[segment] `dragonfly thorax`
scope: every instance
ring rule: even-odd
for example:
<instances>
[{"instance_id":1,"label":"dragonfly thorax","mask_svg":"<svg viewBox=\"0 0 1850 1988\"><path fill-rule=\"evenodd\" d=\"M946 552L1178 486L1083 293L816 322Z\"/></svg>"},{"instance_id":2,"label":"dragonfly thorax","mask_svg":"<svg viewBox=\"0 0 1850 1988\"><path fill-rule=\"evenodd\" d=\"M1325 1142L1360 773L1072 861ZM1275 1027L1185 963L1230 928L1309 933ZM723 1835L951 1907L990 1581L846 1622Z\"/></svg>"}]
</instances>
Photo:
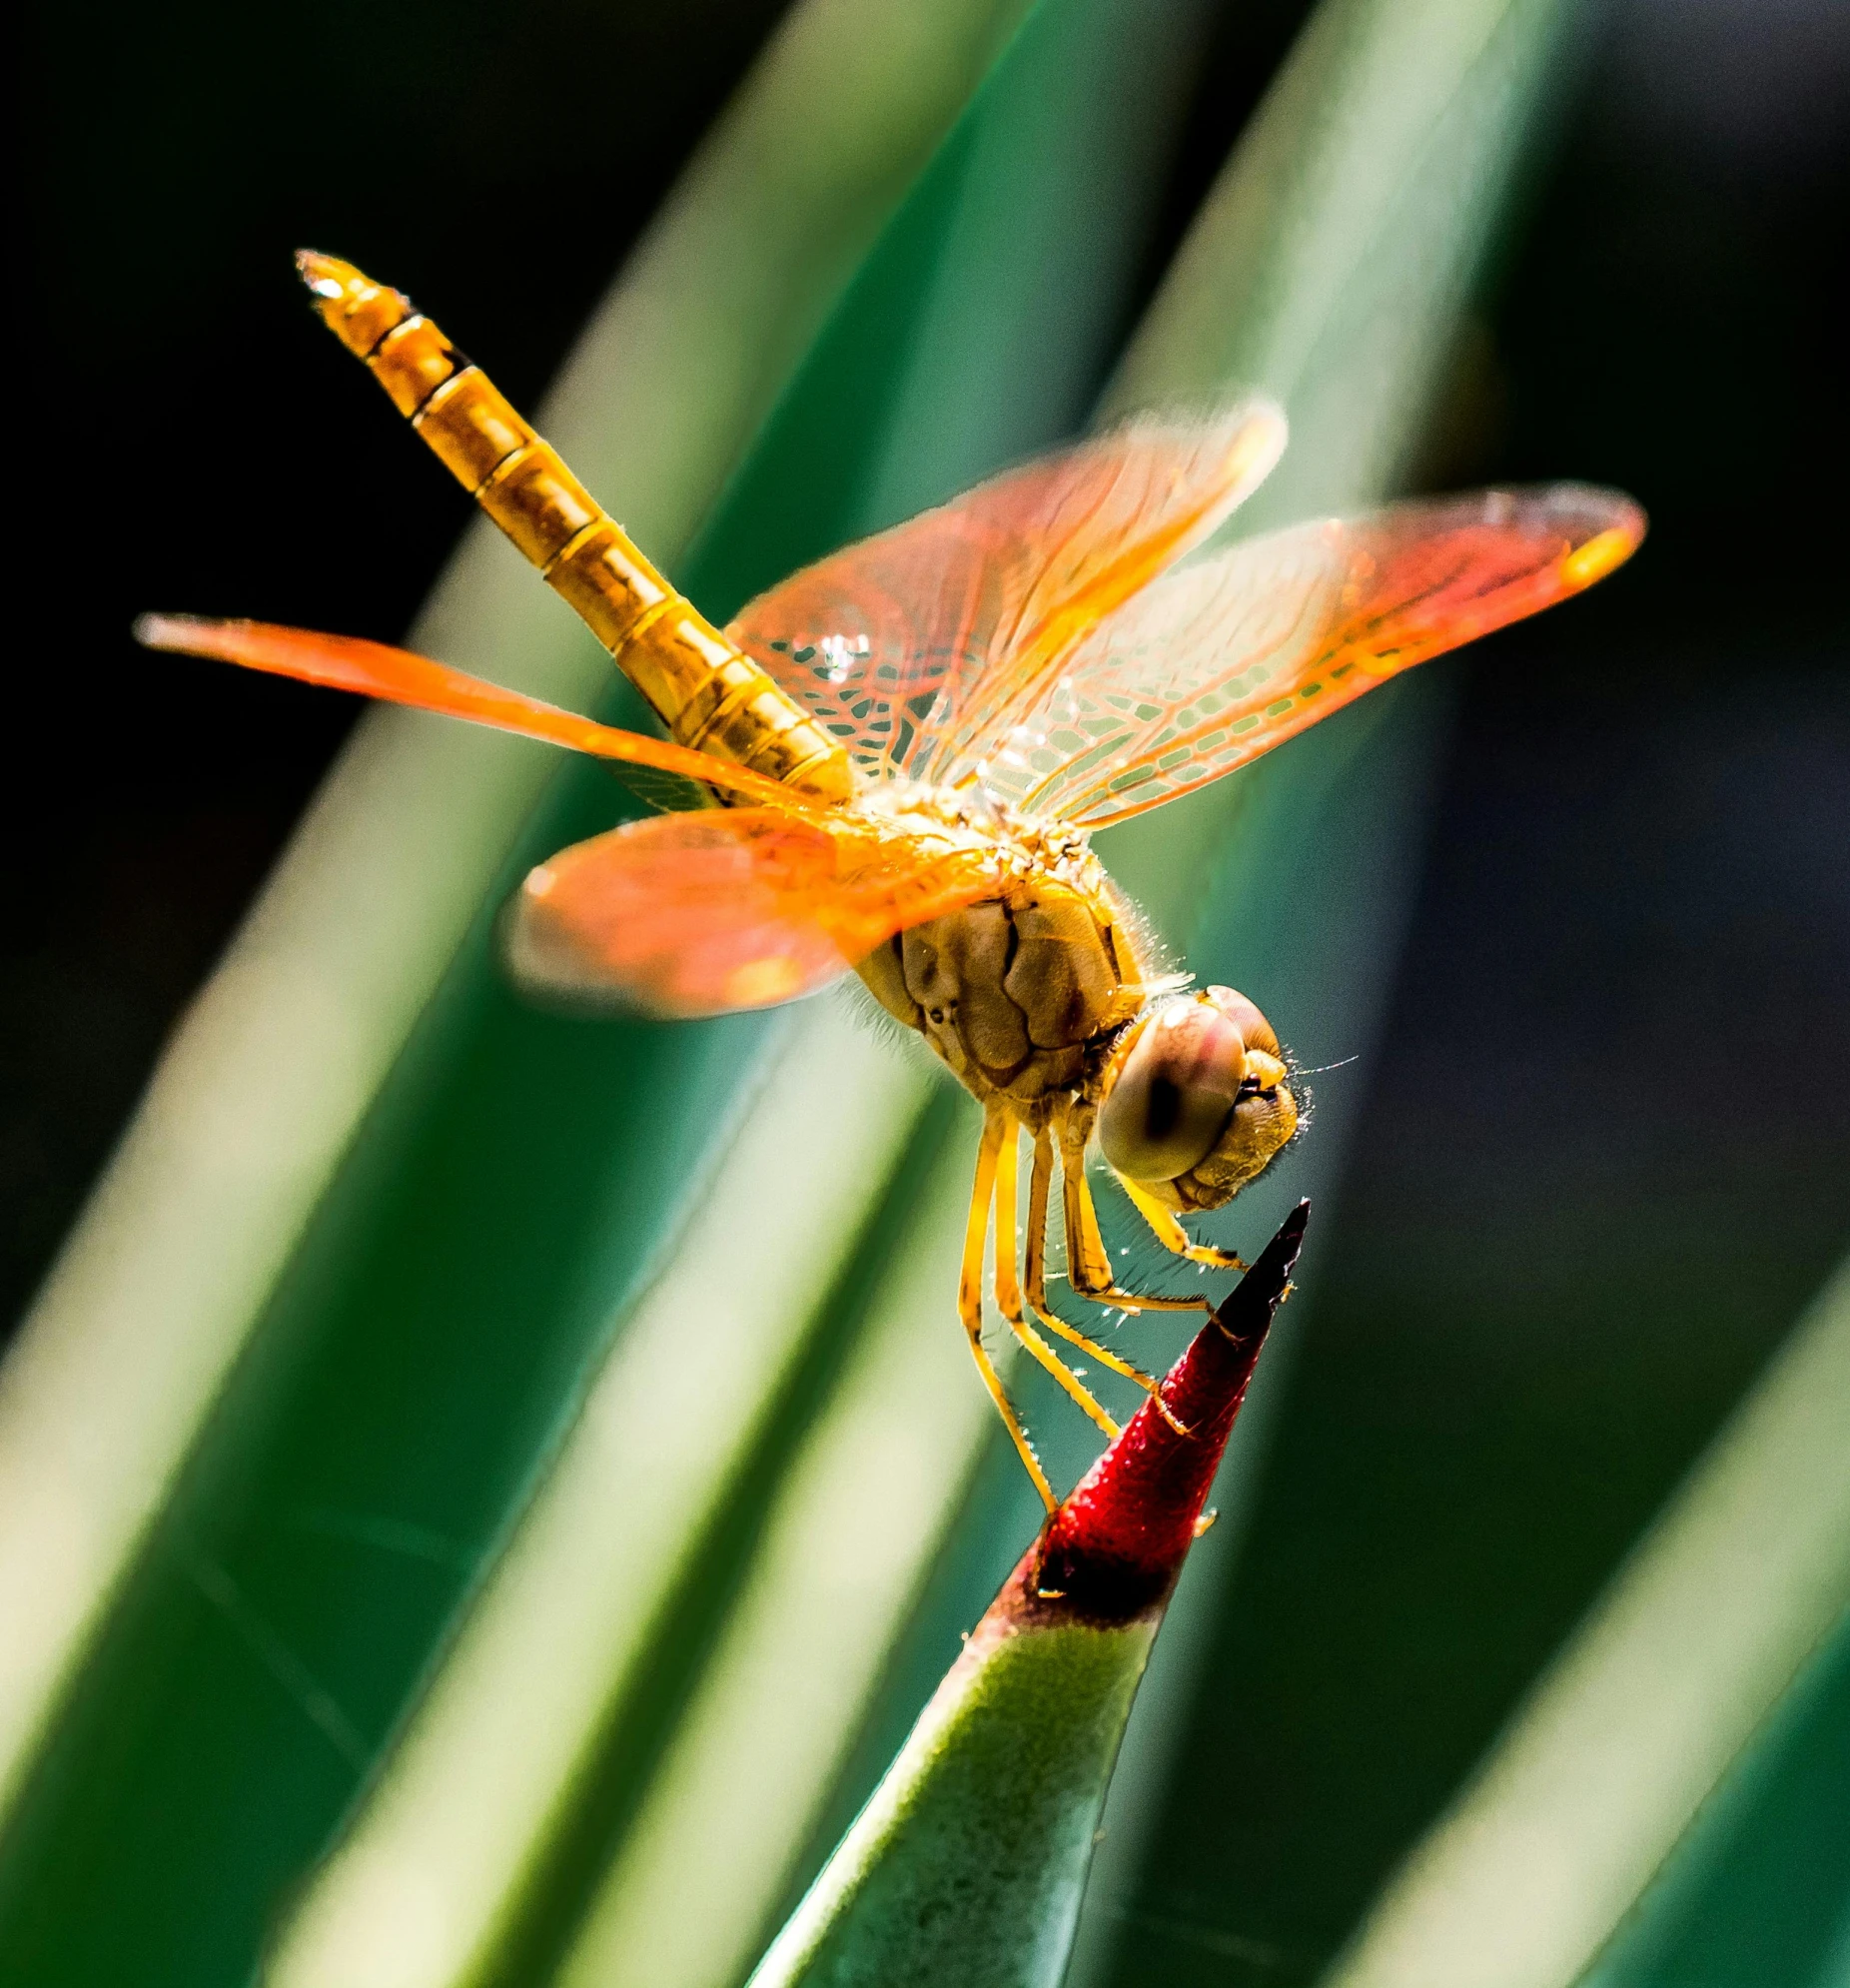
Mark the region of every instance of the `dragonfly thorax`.
<instances>
[{"instance_id":1,"label":"dragonfly thorax","mask_svg":"<svg viewBox=\"0 0 1850 1988\"><path fill-rule=\"evenodd\" d=\"M1138 1013L1144 999L1143 975L1129 910L1082 842L1055 859L1010 837L1003 840L997 895L901 933L860 964L860 976L890 1014L917 1032L979 1100L1006 1096L1031 1120L1037 1105L1080 1087L1120 1029Z\"/></svg>"}]
</instances>

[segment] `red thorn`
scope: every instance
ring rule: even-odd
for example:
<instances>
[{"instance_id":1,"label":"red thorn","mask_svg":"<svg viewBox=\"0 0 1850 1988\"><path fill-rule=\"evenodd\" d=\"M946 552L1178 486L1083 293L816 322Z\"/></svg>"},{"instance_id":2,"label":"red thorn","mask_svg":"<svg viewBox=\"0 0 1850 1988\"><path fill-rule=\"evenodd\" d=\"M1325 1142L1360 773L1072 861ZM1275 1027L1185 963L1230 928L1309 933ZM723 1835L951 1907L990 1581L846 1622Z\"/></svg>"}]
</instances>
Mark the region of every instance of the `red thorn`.
<instances>
[{"instance_id":1,"label":"red thorn","mask_svg":"<svg viewBox=\"0 0 1850 1988\"><path fill-rule=\"evenodd\" d=\"M1182 1566L1257 1360L1302 1245L1310 1203L1299 1203L1233 1294L1223 1303L1165 1379L1159 1402L1149 1400L1058 1509L1043 1535L1022 1595L1095 1619L1126 1620L1163 1597Z\"/></svg>"}]
</instances>

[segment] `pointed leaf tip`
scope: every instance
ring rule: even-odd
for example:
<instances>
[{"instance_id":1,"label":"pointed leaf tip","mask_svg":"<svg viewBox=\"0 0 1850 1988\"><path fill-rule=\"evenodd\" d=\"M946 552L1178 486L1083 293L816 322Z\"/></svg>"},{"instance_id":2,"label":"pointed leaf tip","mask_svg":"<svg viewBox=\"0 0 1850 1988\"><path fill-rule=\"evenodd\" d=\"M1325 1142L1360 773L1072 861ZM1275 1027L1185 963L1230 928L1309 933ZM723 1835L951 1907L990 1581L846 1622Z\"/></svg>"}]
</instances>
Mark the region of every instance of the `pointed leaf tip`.
<instances>
[{"instance_id":1,"label":"pointed leaf tip","mask_svg":"<svg viewBox=\"0 0 1850 1988\"><path fill-rule=\"evenodd\" d=\"M1164 1599L1190 1548L1214 1477L1273 1318L1287 1290L1308 1223L1308 1200L1295 1208L1243 1280L1217 1310L1162 1384L1161 1405L1148 1401L1062 1504L1044 1533L1035 1578L1023 1584L1025 1599L1096 1620L1127 1620Z\"/></svg>"}]
</instances>

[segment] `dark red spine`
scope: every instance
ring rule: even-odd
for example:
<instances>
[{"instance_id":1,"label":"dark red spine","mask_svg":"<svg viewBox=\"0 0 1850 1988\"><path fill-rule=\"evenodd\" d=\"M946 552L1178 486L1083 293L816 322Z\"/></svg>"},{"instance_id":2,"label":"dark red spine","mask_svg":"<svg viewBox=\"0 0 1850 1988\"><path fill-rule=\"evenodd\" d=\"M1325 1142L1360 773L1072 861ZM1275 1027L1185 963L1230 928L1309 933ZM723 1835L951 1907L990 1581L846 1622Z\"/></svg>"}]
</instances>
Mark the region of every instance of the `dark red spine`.
<instances>
[{"instance_id":1,"label":"dark red spine","mask_svg":"<svg viewBox=\"0 0 1850 1988\"><path fill-rule=\"evenodd\" d=\"M1063 1609L1098 1620L1126 1620L1164 1598L1186 1558L1224 1450L1303 1241L1310 1203L1296 1207L1241 1283L1218 1309L1164 1381L1160 1394L1168 1416L1148 1401L1054 1514L1025 1570L1022 1599L1063 1604Z\"/></svg>"}]
</instances>

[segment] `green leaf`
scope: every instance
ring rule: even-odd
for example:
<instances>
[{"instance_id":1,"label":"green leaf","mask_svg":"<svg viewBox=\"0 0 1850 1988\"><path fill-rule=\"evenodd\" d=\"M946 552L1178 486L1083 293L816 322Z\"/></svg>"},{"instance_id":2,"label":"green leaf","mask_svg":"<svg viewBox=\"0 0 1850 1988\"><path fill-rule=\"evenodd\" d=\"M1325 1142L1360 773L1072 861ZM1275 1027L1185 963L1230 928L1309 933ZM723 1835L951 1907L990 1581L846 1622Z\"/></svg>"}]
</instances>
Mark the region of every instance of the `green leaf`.
<instances>
[{"instance_id":1,"label":"green leaf","mask_svg":"<svg viewBox=\"0 0 1850 1988\"><path fill-rule=\"evenodd\" d=\"M1737 1802L1754 1799L1752 1748L1764 1748L1774 1770L1783 1736L1776 1709L1815 1657L1791 1717L1825 1735L1842 1724L1841 1657L1833 1659L1850 1592L1850 1264L1841 1269L1530 1696L1472 1782L1387 1890L1331 1978L1332 1988L1564 1988L1583 1979L1611 1988L1658 1979L1651 1966L1698 1903L1666 1860L1684 1856L1699 1871L1712 1827L1727 1841L1727 1808L1706 1818L1702 1809L1734 1769ZM1637 1922L1598 1960L1642 1896Z\"/></svg>"},{"instance_id":2,"label":"green leaf","mask_svg":"<svg viewBox=\"0 0 1850 1988\"><path fill-rule=\"evenodd\" d=\"M747 1964L844 1741L843 1709L864 1692L988 1424L948 1311L968 1158L946 1152L940 1115L905 1158L930 1080L827 1002L783 1019L774 1069L735 1126L688 1236L629 1320L553 1473L521 1524L366 1813L287 1933L274 1967L285 1982L351 1982L362 1955L390 1950L397 1980L513 1979L551 1965L583 1913L658 1984ZM680 577L717 613L796 559L918 507L1077 420L1096 387L1168 142L1197 12L1143 0L1040 7L1008 49L836 309ZM741 1634L786 1649L810 1590L754 1569L729 1613L737 1561L752 1544L751 1501L779 1494L761 1552L778 1571L830 1565L829 1521L864 1535L863 1497L836 1478L842 1453L883 1474L865 1427L891 1428L857 1378L871 1367L913 1403L910 1436L939 1439L904 1481L911 1503L881 1579L832 1596L838 1635L830 1701L814 1698L815 1665L785 1692L759 1763L711 1768L699 1706L681 1711L691 1683L724 1675ZM663 1871L701 1860L715 1838L710 1815L638 1801L657 1784L704 1786L703 1771L782 1795L736 1843L725 1893L690 1913ZM829 1425L804 1443L804 1420L846 1356ZM701 1404L698 1442L658 1419L663 1400ZM442 1901L420 1917L400 1909L406 1895Z\"/></svg>"},{"instance_id":3,"label":"green leaf","mask_svg":"<svg viewBox=\"0 0 1850 1988\"><path fill-rule=\"evenodd\" d=\"M1722 1988L1750 1980L1767 1988L1839 1988L1850 1975L1850 1831L1842 1827L1844 1792L1850 1785L1850 1611L1807 1662L1709 1798L1582 1982L1586 1988Z\"/></svg>"},{"instance_id":4,"label":"green leaf","mask_svg":"<svg viewBox=\"0 0 1850 1988\"><path fill-rule=\"evenodd\" d=\"M169 1071L12 1373L8 1520L24 1647L0 1914L42 1978L243 1978L256 1940L363 1785L614 1336L619 1350L505 1572L513 1586L595 1455L617 1453L617 1564L605 1584L551 1591L545 1693L517 1692L534 1725L483 1728L524 1780L471 1810L490 1827L491 1880L450 1895L475 1918L424 1947L439 1971L556 1946L667 1729L753 1541L750 1499L777 1479L863 1314L866 1285L895 1244L882 1204L906 1170L929 1079L828 1007L701 1028L592 1027L521 1008L493 962L492 912L522 862L616 813L615 790L594 772L561 775L529 813L550 764L524 747L415 727L371 725ZM837 1L800 10L679 194L545 414L555 438L659 553L672 558L777 389L770 426L679 572L722 615L769 568L917 504L1072 427L1097 389L1158 181L1200 9L1126 4L1048 6L1011 42L1020 9L965 0L896 11ZM575 702L609 666L502 548L477 537L419 639L485 672ZM916 170L1004 43L1009 54L921 181ZM968 1416L951 1439L945 1496L981 1422ZM66 1456L102 1459L46 1495ZM827 104L826 145L794 144ZM471 1675L465 1647L432 1704ZM408 1938L430 1930L417 1908L392 1915ZM849 275L883 215L882 252ZM69 1552L72 1506L92 1535Z\"/></svg>"},{"instance_id":5,"label":"green leaf","mask_svg":"<svg viewBox=\"0 0 1850 1988\"><path fill-rule=\"evenodd\" d=\"M750 1988L928 1988L951 1977L970 1988L1054 1988L1064 1974L1107 1785L1143 1668L1303 1238L1309 1204L1301 1205L1163 1382L1163 1408L1147 1402L1046 1524L983 1617L853 1826L751 1978Z\"/></svg>"},{"instance_id":6,"label":"green leaf","mask_svg":"<svg viewBox=\"0 0 1850 1988\"><path fill-rule=\"evenodd\" d=\"M1327 0L1313 16L1200 212L1111 389L1108 409L1151 404L1228 383L1266 388L1288 409L1293 441L1283 464L1236 521L1241 533L1379 500L1415 469L1426 419L1444 389L1459 324L1504 226L1525 156L1546 136L1574 5L1557 0ZM1426 783L1449 703L1450 674L1424 672L1388 687L1232 780L1110 832L1099 845L1115 876L1180 940L1200 977L1236 984L1259 1000L1306 1067L1369 1057L1391 976L1421 831ZM1198 1692L1227 1688L1204 1671L1217 1611L1232 1604L1243 1516L1303 1322L1316 1316L1317 1249L1214 1494L1223 1518L1195 1555L1157 1646L1120 1763L1071 1977L1074 1988L1106 1979L1124 1932L1121 1912ZM1237 1203L1254 1227L1278 1219L1289 1196L1326 1194L1339 1179L1357 1088L1313 1082L1317 1114L1301 1151Z\"/></svg>"}]
</instances>

